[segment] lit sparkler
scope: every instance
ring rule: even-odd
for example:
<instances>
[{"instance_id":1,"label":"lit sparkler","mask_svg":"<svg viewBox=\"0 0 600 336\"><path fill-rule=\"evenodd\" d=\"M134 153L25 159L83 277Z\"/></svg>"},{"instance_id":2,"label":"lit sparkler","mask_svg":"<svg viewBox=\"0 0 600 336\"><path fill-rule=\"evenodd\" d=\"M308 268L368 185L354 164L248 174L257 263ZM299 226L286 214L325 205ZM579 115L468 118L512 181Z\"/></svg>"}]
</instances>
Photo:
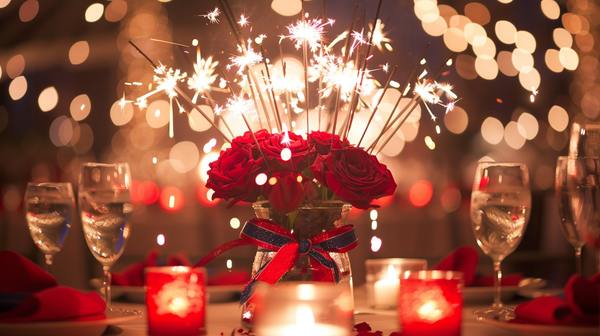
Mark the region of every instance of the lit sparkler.
<instances>
[{"instance_id":1,"label":"lit sparkler","mask_svg":"<svg viewBox=\"0 0 600 336\"><path fill-rule=\"evenodd\" d=\"M242 56L235 56L230 58L231 64L227 65L227 70L234 66L238 68L238 74L241 75L247 67L251 68L250 67L259 63L262 61L262 56L258 53L254 52L252 45L252 41L248 39L248 45L244 51L242 46L238 46L240 52L244 52Z\"/></svg>"},{"instance_id":2,"label":"lit sparkler","mask_svg":"<svg viewBox=\"0 0 600 336\"><path fill-rule=\"evenodd\" d=\"M386 43L391 42L391 39L390 39L386 37L389 32L383 32L385 25L386 24L382 23L380 19L378 19L374 30L373 26L370 22L369 24L369 28L373 31L373 35L372 44L376 46L380 50L378 51L383 52L383 50L382 43Z\"/></svg>"},{"instance_id":3,"label":"lit sparkler","mask_svg":"<svg viewBox=\"0 0 600 336\"><path fill-rule=\"evenodd\" d=\"M240 19L240 20L236 22L242 27L244 27L248 25L249 23L248 18L243 14L241 14Z\"/></svg>"},{"instance_id":4,"label":"lit sparkler","mask_svg":"<svg viewBox=\"0 0 600 336\"><path fill-rule=\"evenodd\" d=\"M215 68L218 64L218 61L212 63L212 56L205 59L201 58L200 50L198 47L197 52L197 62L193 65L194 69L194 73L188 80L188 87L196 92L192 100L194 103L197 101L197 97L201 94L210 92L211 88L211 84L213 84L217 77L214 73Z\"/></svg>"},{"instance_id":5,"label":"lit sparkler","mask_svg":"<svg viewBox=\"0 0 600 336\"><path fill-rule=\"evenodd\" d=\"M220 12L217 6L213 11L209 11L206 15L199 15L205 17L212 23L219 23L219 21L217 17L219 16Z\"/></svg>"},{"instance_id":6,"label":"lit sparkler","mask_svg":"<svg viewBox=\"0 0 600 336\"><path fill-rule=\"evenodd\" d=\"M287 26L289 33L287 37L294 41L297 50L301 47L303 42L307 42L312 52L315 52L320 45L324 32L324 27L327 25L333 25L335 20L330 19L323 23L321 19L314 19L310 20L301 20L294 24Z\"/></svg>"}]
</instances>

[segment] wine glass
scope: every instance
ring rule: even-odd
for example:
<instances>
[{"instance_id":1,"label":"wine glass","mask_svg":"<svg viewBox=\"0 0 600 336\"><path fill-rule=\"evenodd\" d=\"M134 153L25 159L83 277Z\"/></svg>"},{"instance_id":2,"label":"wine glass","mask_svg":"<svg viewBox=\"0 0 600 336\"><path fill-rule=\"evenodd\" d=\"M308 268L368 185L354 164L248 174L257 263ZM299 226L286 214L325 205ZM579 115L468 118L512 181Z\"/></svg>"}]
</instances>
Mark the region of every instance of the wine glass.
<instances>
[{"instance_id":1,"label":"wine glass","mask_svg":"<svg viewBox=\"0 0 600 336\"><path fill-rule=\"evenodd\" d=\"M581 254L582 248L585 244L585 233L587 229L590 215L593 210L593 200L591 197L590 183L597 179L598 158L560 156L557 161L555 180L555 193L560 222L562 231L569 242L575 249L576 263L576 273L582 275L581 262Z\"/></svg>"},{"instance_id":2,"label":"wine glass","mask_svg":"<svg viewBox=\"0 0 600 336\"><path fill-rule=\"evenodd\" d=\"M26 218L31 236L36 245L45 255L45 270L50 274L53 262L53 256L61 250L66 239L71 226L71 222L75 201L74 194L70 183L59 183L47 182L41 183L31 182L28 183L25 195L25 206Z\"/></svg>"},{"instance_id":3,"label":"wine glass","mask_svg":"<svg viewBox=\"0 0 600 336\"><path fill-rule=\"evenodd\" d=\"M475 311L477 319L511 320L514 316L514 309L510 307L505 307L501 301L501 261L516 249L522 238L530 216L531 204L531 196L528 169L524 163L506 163L480 162L477 166L471 199L471 216L473 230L478 244L485 254L492 258L494 269L494 285L495 289L494 302L491 306Z\"/></svg>"},{"instance_id":4,"label":"wine glass","mask_svg":"<svg viewBox=\"0 0 600 336\"><path fill-rule=\"evenodd\" d=\"M81 168L78 195L80 216L86 242L91 252L103 267L103 290L104 298L109 309L111 297L110 289L111 277L110 269L122 254L130 234L130 217L132 210L130 194L131 177L128 163L109 164L93 163L84 163Z\"/></svg>"},{"instance_id":5,"label":"wine glass","mask_svg":"<svg viewBox=\"0 0 600 336\"><path fill-rule=\"evenodd\" d=\"M596 123L592 123L574 122L571 127L571 132L569 144L569 156L574 157L600 157L600 124Z\"/></svg>"}]
</instances>

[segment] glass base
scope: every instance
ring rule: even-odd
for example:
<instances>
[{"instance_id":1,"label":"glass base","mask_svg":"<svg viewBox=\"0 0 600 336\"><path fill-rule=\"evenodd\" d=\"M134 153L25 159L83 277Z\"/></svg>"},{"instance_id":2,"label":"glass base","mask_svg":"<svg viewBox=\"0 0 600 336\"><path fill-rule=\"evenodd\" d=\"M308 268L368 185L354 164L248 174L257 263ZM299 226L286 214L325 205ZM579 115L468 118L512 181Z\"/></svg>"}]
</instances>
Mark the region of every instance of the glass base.
<instances>
[{"instance_id":1,"label":"glass base","mask_svg":"<svg viewBox=\"0 0 600 336\"><path fill-rule=\"evenodd\" d=\"M501 304L494 304L494 305L484 308L476 310L473 312L477 320L481 321L484 320L505 321L509 321L517 317L514 312L514 307L508 307Z\"/></svg>"}]
</instances>

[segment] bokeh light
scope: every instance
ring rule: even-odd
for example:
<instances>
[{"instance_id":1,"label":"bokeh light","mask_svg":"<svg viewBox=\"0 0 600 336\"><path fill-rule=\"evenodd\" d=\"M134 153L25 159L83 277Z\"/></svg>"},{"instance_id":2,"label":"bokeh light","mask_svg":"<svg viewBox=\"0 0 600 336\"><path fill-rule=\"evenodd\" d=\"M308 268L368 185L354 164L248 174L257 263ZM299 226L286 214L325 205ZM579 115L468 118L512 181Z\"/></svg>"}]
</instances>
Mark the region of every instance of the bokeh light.
<instances>
[{"instance_id":1,"label":"bokeh light","mask_svg":"<svg viewBox=\"0 0 600 336\"><path fill-rule=\"evenodd\" d=\"M104 7L102 4L98 3L94 3L88 7L85 13L85 20L88 22L95 22L99 20L102 16L104 12Z\"/></svg>"},{"instance_id":2,"label":"bokeh light","mask_svg":"<svg viewBox=\"0 0 600 336\"><path fill-rule=\"evenodd\" d=\"M38 98L38 104L42 112L47 112L55 108L58 102L58 95L57 90L53 87L48 87L41 92Z\"/></svg>"},{"instance_id":3,"label":"bokeh light","mask_svg":"<svg viewBox=\"0 0 600 336\"><path fill-rule=\"evenodd\" d=\"M19 76L23 73L25 66L25 59L23 55L19 54L16 55L10 58L6 64L6 71L7 75L9 78L13 79Z\"/></svg>"},{"instance_id":4,"label":"bokeh light","mask_svg":"<svg viewBox=\"0 0 600 336\"><path fill-rule=\"evenodd\" d=\"M230 221L230 227L234 229L238 229L240 227L241 223L239 219L235 217L232 217Z\"/></svg>"},{"instance_id":5,"label":"bokeh light","mask_svg":"<svg viewBox=\"0 0 600 336\"><path fill-rule=\"evenodd\" d=\"M532 114L528 113L522 113L519 117L517 122L519 126L518 129L519 133L528 140L532 140L537 136L539 129L539 125L537 119Z\"/></svg>"},{"instance_id":6,"label":"bokeh light","mask_svg":"<svg viewBox=\"0 0 600 336\"><path fill-rule=\"evenodd\" d=\"M371 239L370 244L371 242L371 251L373 252L377 252L381 249L382 245L382 241L379 237L375 236L374 235Z\"/></svg>"},{"instance_id":7,"label":"bokeh light","mask_svg":"<svg viewBox=\"0 0 600 336\"><path fill-rule=\"evenodd\" d=\"M22 98L25 94L27 90L28 84L27 86L27 81L24 76L18 76L12 80L9 86L9 93L10 97L14 100L18 100Z\"/></svg>"},{"instance_id":8,"label":"bokeh light","mask_svg":"<svg viewBox=\"0 0 600 336\"><path fill-rule=\"evenodd\" d=\"M130 122L133 117L134 110L132 103L125 103L122 107L121 100L117 100L112 106L110 110L110 118L114 125L118 126L122 126Z\"/></svg>"},{"instance_id":9,"label":"bokeh light","mask_svg":"<svg viewBox=\"0 0 600 336\"><path fill-rule=\"evenodd\" d=\"M77 65L83 63L88 57L90 52L89 45L87 41L81 41L74 43L71 47L69 51L69 59L72 65Z\"/></svg>"},{"instance_id":10,"label":"bokeh light","mask_svg":"<svg viewBox=\"0 0 600 336\"><path fill-rule=\"evenodd\" d=\"M541 3L541 8L544 15L548 18L552 20L557 20L560 16L560 7L556 1L552 0L542 0Z\"/></svg>"},{"instance_id":11,"label":"bokeh light","mask_svg":"<svg viewBox=\"0 0 600 336\"><path fill-rule=\"evenodd\" d=\"M197 147L193 142L187 141L182 141L173 146L170 152L169 157L174 168L177 172L184 173L189 171L196 167L198 163L199 159L199 151Z\"/></svg>"},{"instance_id":12,"label":"bokeh light","mask_svg":"<svg viewBox=\"0 0 600 336\"><path fill-rule=\"evenodd\" d=\"M516 150L520 149L524 145L526 141L525 137L521 135L521 131L519 129L519 125L516 121L512 121L507 124L504 133L504 139L507 144L512 148Z\"/></svg>"},{"instance_id":13,"label":"bokeh light","mask_svg":"<svg viewBox=\"0 0 600 336\"><path fill-rule=\"evenodd\" d=\"M115 22L119 21L126 15L127 11L127 2L123 0L113 0L107 6L104 14L107 21L111 22Z\"/></svg>"},{"instance_id":14,"label":"bokeh light","mask_svg":"<svg viewBox=\"0 0 600 336\"><path fill-rule=\"evenodd\" d=\"M495 145L501 142L503 138L504 134L504 128L502 124L499 120L495 118L490 116L485 119L481 126L481 134L485 141L493 145Z\"/></svg>"},{"instance_id":15,"label":"bokeh light","mask_svg":"<svg viewBox=\"0 0 600 336\"><path fill-rule=\"evenodd\" d=\"M89 98L86 94L82 94L75 97L71 102L69 111L71 115L74 120L79 121L84 120L89 114L91 110L91 102Z\"/></svg>"},{"instance_id":16,"label":"bokeh light","mask_svg":"<svg viewBox=\"0 0 600 336\"><path fill-rule=\"evenodd\" d=\"M515 43L517 30L515 26L511 22L503 20L498 20L495 25L495 31L496 35L500 41L506 44L511 44Z\"/></svg>"},{"instance_id":17,"label":"bokeh light","mask_svg":"<svg viewBox=\"0 0 600 336\"><path fill-rule=\"evenodd\" d=\"M433 189L430 183L424 180L421 180L414 183L411 187L409 191L409 198L412 205L418 207L422 207L426 205L430 202L433 195Z\"/></svg>"},{"instance_id":18,"label":"bokeh light","mask_svg":"<svg viewBox=\"0 0 600 336\"><path fill-rule=\"evenodd\" d=\"M146 109L146 120L149 126L153 128L160 128L166 126L169 122L170 105L168 101L164 100L156 100L150 103ZM194 122L195 124L195 117Z\"/></svg>"},{"instance_id":19,"label":"bokeh light","mask_svg":"<svg viewBox=\"0 0 600 336\"><path fill-rule=\"evenodd\" d=\"M550 108L548 115L548 121L550 125L555 131L559 132L563 132L567 127L569 123L569 117L568 113L564 108L560 106L555 105Z\"/></svg>"},{"instance_id":20,"label":"bokeh light","mask_svg":"<svg viewBox=\"0 0 600 336\"><path fill-rule=\"evenodd\" d=\"M459 106L455 106L454 110L444 115L444 124L449 131L455 134L459 134L463 133L466 129L468 125L469 118L467 113L464 109Z\"/></svg>"},{"instance_id":21,"label":"bokeh light","mask_svg":"<svg viewBox=\"0 0 600 336\"><path fill-rule=\"evenodd\" d=\"M22 22L28 22L34 19L38 13L39 11L39 5L38 1L34 0L26 0L21 6L19 10L19 17Z\"/></svg>"},{"instance_id":22,"label":"bokeh light","mask_svg":"<svg viewBox=\"0 0 600 336\"><path fill-rule=\"evenodd\" d=\"M169 212L179 212L183 207L185 202L184 195L180 189L176 187L172 186L166 186L161 190L160 195L159 203L163 209Z\"/></svg>"}]
</instances>

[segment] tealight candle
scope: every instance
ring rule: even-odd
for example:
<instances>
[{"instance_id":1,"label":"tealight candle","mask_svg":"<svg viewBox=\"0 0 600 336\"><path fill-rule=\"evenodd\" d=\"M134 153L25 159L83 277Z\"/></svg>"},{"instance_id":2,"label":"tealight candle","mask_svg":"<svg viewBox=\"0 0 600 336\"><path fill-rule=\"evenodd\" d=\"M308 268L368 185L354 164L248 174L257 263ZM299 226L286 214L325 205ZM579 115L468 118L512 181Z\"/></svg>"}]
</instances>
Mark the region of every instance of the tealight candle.
<instances>
[{"instance_id":1,"label":"tealight candle","mask_svg":"<svg viewBox=\"0 0 600 336\"><path fill-rule=\"evenodd\" d=\"M462 296L463 280L461 272L441 271L420 271L406 274L401 280L398 309L398 314L403 336L460 336L461 332L462 310L463 303Z\"/></svg>"},{"instance_id":2,"label":"tealight candle","mask_svg":"<svg viewBox=\"0 0 600 336\"><path fill-rule=\"evenodd\" d=\"M423 259L388 258L390 259L372 259L365 262L367 272L366 279L367 294L369 306L376 308L381 308L388 309L397 307L398 299L398 292L400 284L399 278L406 272L424 270L427 268L427 261Z\"/></svg>"},{"instance_id":3,"label":"tealight candle","mask_svg":"<svg viewBox=\"0 0 600 336\"><path fill-rule=\"evenodd\" d=\"M146 283L147 287L146 300L148 315L148 335L158 336L169 335L186 336L205 335L205 320L206 300L205 283L206 279L205 268L175 267L151 267L146 269Z\"/></svg>"},{"instance_id":4,"label":"tealight candle","mask_svg":"<svg viewBox=\"0 0 600 336\"><path fill-rule=\"evenodd\" d=\"M259 313L255 312L256 324L256 335L261 336L349 336L351 332L353 312L351 295L348 289L328 283L288 283L279 285L267 291L264 297L264 305Z\"/></svg>"}]
</instances>

